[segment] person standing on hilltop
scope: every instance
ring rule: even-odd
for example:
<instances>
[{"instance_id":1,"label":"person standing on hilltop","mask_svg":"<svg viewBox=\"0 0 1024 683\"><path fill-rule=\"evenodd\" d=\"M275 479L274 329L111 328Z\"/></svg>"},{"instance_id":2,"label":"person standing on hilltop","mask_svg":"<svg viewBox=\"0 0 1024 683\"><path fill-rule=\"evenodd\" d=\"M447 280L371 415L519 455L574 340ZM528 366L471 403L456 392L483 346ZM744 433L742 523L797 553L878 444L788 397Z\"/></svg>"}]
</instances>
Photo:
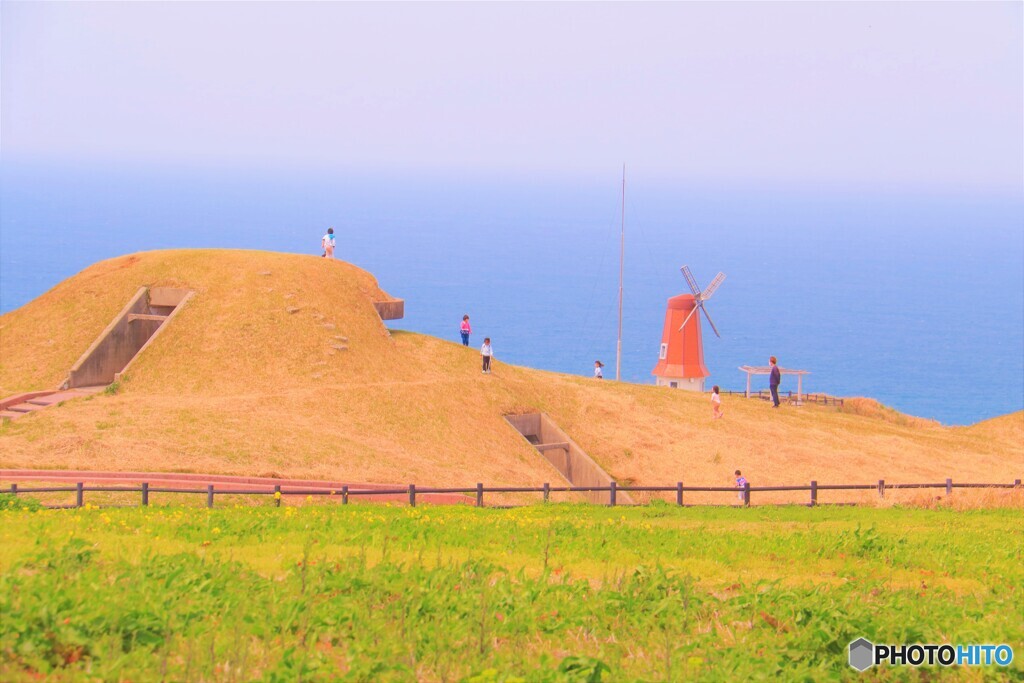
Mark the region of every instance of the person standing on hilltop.
<instances>
[{"instance_id":1,"label":"person standing on hilltop","mask_svg":"<svg viewBox=\"0 0 1024 683\"><path fill-rule=\"evenodd\" d=\"M775 356L771 356L769 360L770 364L770 369L769 386L772 398L774 408L778 408L780 404L778 391L781 380L781 373L777 364L777 360Z\"/></svg>"},{"instance_id":2,"label":"person standing on hilltop","mask_svg":"<svg viewBox=\"0 0 1024 683\"><path fill-rule=\"evenodd\" d=\"M333 227L330 228L328 228L327 232L322 238L323 257L334 259L335 239Z\"/></svg>"},{"instance_id":3,"label":"person standing on hilltop","mask_svg":"<svg viewBox=\"0 0 1024 683\"><path fill-rule=\"evenodd\" d=\"M469 339L471 332L470 318L468 314L463 316L460 326L460 333L463 346L469 346Z\"/></svg>"},{"instance_id":4,"label":"person standing on hilltop","mask_svg":"<svg viewBox=\"0 0 1024 683\"><path fill-rule=\"evenodd\" d=\"M604 364L600 360L596 360L594 368L594 377L597 379L603 379L603 370Z\"/></svg>"},{"instance_id":5,"label":"person standing on hilltop","mask_svg":"<svg viewBox=\"0 0 1024 683\"><path fill-rule=\"evenodd\" d=\"M482 364L482 372L485 374L490 374L491 372L490 368L493 355L493 352L490 337L486 338L481 348Z\"/></svg>"}]
</instances>

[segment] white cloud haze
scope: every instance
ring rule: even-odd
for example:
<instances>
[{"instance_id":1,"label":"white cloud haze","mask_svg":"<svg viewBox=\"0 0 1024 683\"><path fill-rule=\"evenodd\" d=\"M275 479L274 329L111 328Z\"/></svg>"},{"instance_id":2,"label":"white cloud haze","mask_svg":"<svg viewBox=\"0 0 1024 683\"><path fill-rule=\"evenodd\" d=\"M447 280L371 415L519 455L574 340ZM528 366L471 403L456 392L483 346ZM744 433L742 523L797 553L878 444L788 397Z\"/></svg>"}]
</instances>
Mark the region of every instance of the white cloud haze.
<instances>
[{"instance_id":1,"label":"white cloud haze","mask_svg":"<svg viewBox=\"0 0 1024 683\"><path fill-rule=\"evenodd\" d=\"M664 179L857 185L1020 193L1024 160L1024 46L1021 3L376 3L4 3L2 7L2 150L5 161L110 162L358 168L423 172L446 170L574 175L604 171L624 161Z\"/></svg>"}]
</instances>

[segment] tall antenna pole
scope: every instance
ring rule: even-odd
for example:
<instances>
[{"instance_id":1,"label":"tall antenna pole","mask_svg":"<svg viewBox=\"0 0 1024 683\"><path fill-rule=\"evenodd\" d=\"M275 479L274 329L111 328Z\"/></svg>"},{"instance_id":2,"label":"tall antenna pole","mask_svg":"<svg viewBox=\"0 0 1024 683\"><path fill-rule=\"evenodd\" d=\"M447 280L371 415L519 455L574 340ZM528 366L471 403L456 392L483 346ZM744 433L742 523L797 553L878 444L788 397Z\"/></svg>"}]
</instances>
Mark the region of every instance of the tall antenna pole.
<instances>
[{"instance_id":1,"label":"tall antenna pole","mask_svg":"<svg viewBox=\"0 0 1024 683\"><path fill-rule=\"evenodd\" d=\"M619 282L618 315L617 351L616 360L616 381L620 381L621 375L622 331L623 278L624 254L624 228L625 206L625 190L626 186L625 169L625 164L623 164L622 187L621 217L620 238L620 259Z\"/></svg>"}]
</instances>

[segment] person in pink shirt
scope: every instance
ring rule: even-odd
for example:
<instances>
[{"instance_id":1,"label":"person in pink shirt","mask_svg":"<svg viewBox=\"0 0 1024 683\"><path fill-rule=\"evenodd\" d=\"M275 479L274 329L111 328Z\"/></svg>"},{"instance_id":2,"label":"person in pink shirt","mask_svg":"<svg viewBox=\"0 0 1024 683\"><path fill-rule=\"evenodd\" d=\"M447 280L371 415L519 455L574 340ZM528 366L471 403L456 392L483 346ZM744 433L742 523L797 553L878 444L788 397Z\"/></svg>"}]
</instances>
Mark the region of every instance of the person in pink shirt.
<instances>
[{"instance_id":1,"label":"person in pink shirt","mask_svg":"<svg viewBox=\"0 0 1024 683\"><path fill-rule=\"evenodd\" d=\"M460 327L460 332L463 346L469 346L469 339L471 332L470 320L468 315L464 315Z\"/></svg>"}]
</instances>

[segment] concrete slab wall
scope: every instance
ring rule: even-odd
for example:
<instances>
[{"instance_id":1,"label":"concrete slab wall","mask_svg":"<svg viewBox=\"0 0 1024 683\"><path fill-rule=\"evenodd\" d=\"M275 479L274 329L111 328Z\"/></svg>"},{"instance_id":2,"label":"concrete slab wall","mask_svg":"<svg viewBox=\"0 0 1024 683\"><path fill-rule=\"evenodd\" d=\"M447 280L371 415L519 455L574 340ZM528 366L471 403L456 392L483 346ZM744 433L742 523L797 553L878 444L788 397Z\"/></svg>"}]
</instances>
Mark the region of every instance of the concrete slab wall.
<instances>
[{"instance_id":1,"label":"concrete slab wall","mask_svg":"<svg viewBox=\"0 0 1024 683\"><path fill-rule=\"evenodd\" d=\"M110 384L115 380L115 375L123 370L160 328L165 320L142 319L134 318L132 314L145 315L164 315L161 311L166 309L170 302L174 302L173 314L179 303L187 298L189 291L165 288L154 288L162 305L155 307L151 306L150 289L142 287L73 366L62 388L69 388Z\"/></svg>"},{"instance_id":2,"label":"concrete slab wall","mask_svg":"<svg viewBox=\"0 0 1024 683\"><path fill-rule=\"evenodd\" d=\"M181 311L194 294L194 292L189 290L170 290L176 292L182 292L184 296L181 296L177 305L169 312L165 321L157 327L132 358L118 371L114 374L114 381L118 381L123 374L129 369L131 365L156 338L159 334ZM153 307L151 304L151 310L155 313L166 309L166 307Z\"/></svg>"},{"instance_id":3,"label":"concrete slab wall","mask_svg":"<svg viewBox=\"0 0 1024 683\"><path fill-rule=\"evenodd\" d=\"M390 301L380 302L374 302L375 307L382 320L389 320L402 319L404 316L404 300L399 299Z\"/></svg>"},{"instance_id":4,"label":"concrete slab wall","mask_svg":"<svg viewBox=\"0 0 1024 683\"><path fill-rule=\"evenodd\" d=\"M65 387L69 388L95 385L108 384L113 381L114 373L120 370L135 354L152 332L152 325L133 323L129 324L128 315L133 313L142 314L148 313L149 305L146 287L141 287L125 307L114 319L71 369Z\"/></svg>"},{"instance_id":5,"label":"concrete slab wall","mask_svg":"<svg viewBox=\"0 0 1024 683\"><path fill-rule=\"evenodd\" d=\"M149 303L152 308L165 307L173 310L176 307L192 292L186 289L162 287L154 287L149 289Z\"/></svg>"},{"instance_id":6,"label":"concrete slab wall","mask_svg":"<svg viewBox=\"0 0 1024 683\"><path fill-rule=\"evenodd\" d=\"M517 415L505 415L506 420L532 444L539 447L539 451L571 485L585 487L593 486L608 487L613 480L599 465L544 413L529 413ZM609 496L608 492L588 492L583 494L589 501L597 503L609 503ZM619 492L616 501L625 504L632 504L633 500L626 492Z\"/></svg>"},{"instance_id":7,"label":"concrete slab wall","mask_svg":"<svg viewBox=\"0 0 1024 683\"><path fill-rule=\"evenodd\" d=\"M540 443L541 423L541 417L540 413L527 413L529 414L510 415L506 415L505 418L511 425L532 443ZM530 439L531 435L534 439Z\"/></svg>"}]
</instances>

